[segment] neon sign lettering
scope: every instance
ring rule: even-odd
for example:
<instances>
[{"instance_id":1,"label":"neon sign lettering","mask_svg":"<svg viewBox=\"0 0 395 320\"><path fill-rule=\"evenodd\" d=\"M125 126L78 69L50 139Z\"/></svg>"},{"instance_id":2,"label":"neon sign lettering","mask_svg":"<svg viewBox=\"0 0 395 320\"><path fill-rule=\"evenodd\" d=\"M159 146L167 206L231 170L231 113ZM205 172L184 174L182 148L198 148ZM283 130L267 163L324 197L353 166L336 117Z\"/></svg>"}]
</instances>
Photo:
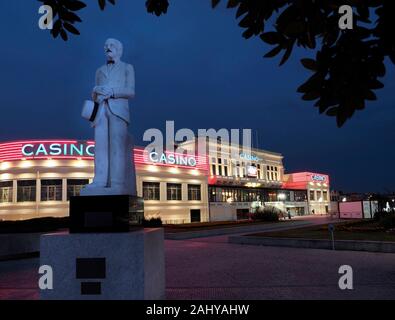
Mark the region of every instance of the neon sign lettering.
<instances>
[{"instance_id":1,"label":"neon sign lettering","mask_svg":"<svg viewBox=\"0 0 395 320\"><path fill-rule=\"evenodd\" d=\"M181 165L185 166L196 167L197 163L196 159L192 156L186 156L172 153L166 154L165 153L159 154L156 152L151 152L149 155L149 161L155 163L159 163L173 165Z\"/></svg>"},{"instance_id":2,"label":"neon sign lettering","mask_svg":"<svg viewBox=\"0 0 395 320\"><path fill-rule=\"evenodd\" d=\"M39 144L26 144L22 146L22 155L28 157L54 156L64 156L87 157L94 157L94 145L90 144L82 143L73 144L75 143L41 143Z\"/></svg>"},{"instance_id":3,"label":"neon sign lettering","mask_svg":"<svg viewBox=\"0 0 395 320\"><path fill-rule=\"evenodd\" d=\"M321 182L326 181L326 177L321 175L316 174L312 176L312 180L316 181L320 181Z\"/></svg>"},{"instance_id":4,"label":"neon sign lettering","mask_svg":"<svg viewBox=\"0 0 395 320\"><path fill-rule=\"evenodd\" d=\"M245 153L242 153L238 156L242 159L244 159L250 161L261 161L262 159L257 156Z\"/></svg>"}]
</instances>

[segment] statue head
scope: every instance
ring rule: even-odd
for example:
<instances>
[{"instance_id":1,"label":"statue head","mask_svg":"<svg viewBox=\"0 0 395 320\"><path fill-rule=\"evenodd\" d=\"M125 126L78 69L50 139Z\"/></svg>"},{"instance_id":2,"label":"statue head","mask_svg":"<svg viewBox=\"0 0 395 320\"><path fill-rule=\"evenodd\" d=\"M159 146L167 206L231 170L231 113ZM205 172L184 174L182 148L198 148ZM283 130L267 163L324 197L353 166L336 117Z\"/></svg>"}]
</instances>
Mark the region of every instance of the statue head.
<instances>
[{"instance_id":1,"label":"statue head","mask_svg":"<svg viewBox=\"0 0 395 320\"><path fill-rule=\"evenodd\" d=\"M117 62L121 59L123 52L123 47L122 43L118 40L111 38L106 40L104 47L105 54L107 59L107 61L112 61Z\"/></svg>"}]
</instances>

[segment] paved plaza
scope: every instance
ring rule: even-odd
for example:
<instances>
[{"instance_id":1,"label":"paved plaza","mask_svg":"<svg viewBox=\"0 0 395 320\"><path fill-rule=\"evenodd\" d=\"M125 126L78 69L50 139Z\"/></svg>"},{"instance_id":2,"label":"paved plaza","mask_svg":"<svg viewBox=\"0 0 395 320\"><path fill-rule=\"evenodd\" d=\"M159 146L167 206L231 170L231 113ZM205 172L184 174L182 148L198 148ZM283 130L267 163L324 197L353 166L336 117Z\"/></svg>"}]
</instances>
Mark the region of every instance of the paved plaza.
<instances>
[{"instance_id":1,"label":"paved plaza","mask_svg":"<svg viewBox=\"0 0 395 320\"><path fill-rule=\"evenodd\" d=\"M185 240L165 240L166 258L166 294L168 299L395 299L395 254L307 249L228 244L228 235L214 237ZM39 258L0 262L0 299L38 299L37 285ZM339 277L338 270L341 265L349 265L353 268L354 280L354 289L342 291L338 286Z\"/></svg>"}]
</instances>

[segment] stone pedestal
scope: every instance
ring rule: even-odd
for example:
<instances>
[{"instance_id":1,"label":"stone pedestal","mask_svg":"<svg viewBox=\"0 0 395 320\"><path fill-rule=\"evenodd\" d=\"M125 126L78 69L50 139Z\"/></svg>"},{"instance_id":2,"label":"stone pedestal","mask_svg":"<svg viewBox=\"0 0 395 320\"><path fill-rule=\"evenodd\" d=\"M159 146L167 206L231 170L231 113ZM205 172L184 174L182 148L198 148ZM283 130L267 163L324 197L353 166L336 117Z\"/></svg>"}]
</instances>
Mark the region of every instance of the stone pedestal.
<instances>
[{"instance_id":1,"label":"stone pedestal","mask_svg":"<svg viewBox=\"0 0 395 320\"><path fill-rule=\"evenodd\" d=\"M42 235L40 243L40 265L50 265L53 270L53 290L40 290L40 299L93 300L111 300L115 299L128 300L144 300L165 299L165 293L164 229L142 229L134 232L122 233L89 233L75 234L63 233Z\"/></svg>"},{"instance_id":2,"label":"stone pedestal","mask_svg":"<svg viewBox=\"0 0 395 320\"><path fill-rule=\"evenodd\" d=\"M70 233L101 232L128 232L130 226L141 226L144 216L144 209L143 198L135 196L123 195L98 195L94 196L79 196L71 197L70 202Z\"/></svg>"}]
</instances>

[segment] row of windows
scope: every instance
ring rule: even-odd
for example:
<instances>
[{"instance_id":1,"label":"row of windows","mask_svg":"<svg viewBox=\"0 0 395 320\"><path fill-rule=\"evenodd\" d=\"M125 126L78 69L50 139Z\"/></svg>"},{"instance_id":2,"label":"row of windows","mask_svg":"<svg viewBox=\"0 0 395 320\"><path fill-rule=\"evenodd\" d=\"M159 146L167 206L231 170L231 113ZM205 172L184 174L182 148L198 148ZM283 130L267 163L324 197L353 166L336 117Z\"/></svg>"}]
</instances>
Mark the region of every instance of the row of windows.
<instances>
[{"instance_id":1,"label":"row of windows","mask_svg":"<svg viewBox=\"0 0 395 320\"><path fill-rule=\"evenodd\" d=\"M144 200L160 200L160 182L143 182L143 196ZM167 188L167 200L182 200L182 184L174 183L167 183L166 190ZM194 200L201 201L201 185L192 184L188 184L188 200L192 201Z\"/></svg>"},{"instance_id":2,"label":"row of windows","mask_svg":"<svg viewBox=\"0 0 395 320\"><path fill-rule=\"evenodd\" d=\"M218 164L213 163L211 166L211 175L218 176L229 176L230 170L228 165L228 161L225 159L223 164L221 158L218 158ZM241 162L241 167L239 161L236 161L233 167L233 171L232 175L236 177L247 177L248 175L247 171L247 167L244 162ZM273 181L278 181L280 178L279 171L278 167L274 166L266 166L266 180ZM264 179L264 174L263 169L264 167L259 164L251 164L252 167L256 167L256 177L259 179Z\"/></svg>"},{"instance_id":3,"label":"row of windows","mask_svg":"<svg viewBox=\"0 0 395 320\"><path fill-rule=\"evenodd\" d=\"M62 179L49 179L47 180L41 180L41 188L40 192L41 196L41 201L62 201ZM36 180L21 180L17 182L17 202L35 202L36 200L37 187ZM82 188L89 183L89 179L67 179L67 200L69 200L71 196L78 196ZM0 182L0 203L13 203L13 181Z\"/></svg>"},{"instance_id":4,"label":"row of windows","mask_svg":"<svg viewBox=\"0 0 395 320\"><path fill-rule=\"evenodd\" d=\"M325 190L321 190L314 191L316 190L311 190L309 191L310 197L310 201L328 201L328 192Z\"/></svg>"},{"instance_id":5,"label":"row of windows","mask_svg":"<svg viewBox=\"0 0 395 320\"><path fill-rule=\"evenodd\" d=\"M266 202L289 201L299 201L297 202L307 201L307 191L301 190L294 191L278 189L252 189L246 188L224 187L209 187L209 192L210 202L248 202L259 201Z\"/></svg>"},{"instance_id":6,"label":"row of windows","mask_svg":"<svg viewBox=\"0 0 395 320\"><path fill-rule=\"evenodd\" d=\"M47 180L41 180L41 201L62 201L62 179L49 179ZM17 202L35 202L36 200L37 187L36 180L21 180L17 182ZM145 200L160 200L160 183L154 182L143 182L143 196ZM69 201L71 196L78 196L82 188L90 181L86 179L67 179L67 200ZM13 203L13 181L6 181L4 182L0 182L0 203ZM182 185L175 183L167 183L167 200L182 200ZM188 200L192 200L201 201L201 185L188 184Z\"/></svg>"}]
</instances>

